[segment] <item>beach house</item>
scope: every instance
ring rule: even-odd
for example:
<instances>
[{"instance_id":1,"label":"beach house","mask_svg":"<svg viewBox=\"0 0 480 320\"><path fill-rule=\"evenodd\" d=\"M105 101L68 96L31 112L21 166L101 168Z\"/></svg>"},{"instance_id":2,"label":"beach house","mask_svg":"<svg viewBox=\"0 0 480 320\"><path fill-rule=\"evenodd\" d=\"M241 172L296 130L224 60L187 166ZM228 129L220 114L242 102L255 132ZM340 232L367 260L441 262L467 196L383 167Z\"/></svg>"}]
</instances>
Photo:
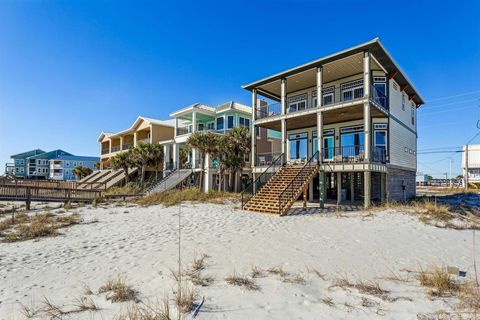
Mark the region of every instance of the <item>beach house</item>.
<instances>
[{"instance_id":1,"label":"beach house","mask_svg":"<svg viewBox=\"0 0 480 320\"><path fill-rule=\"evenodd\" d=\"M356 46L266 77L242 87L252 93L253 127L278 131L281 141L281 147L274 161L276 165L269 165L262 162L254 134L252 134L252 169L255 180L267 174L271 176L263 189L256 185L252 198L243 207L252 210L284 214L301 195L307 201L323 204L328 201L336 203L361 203L367 209L373 201L404 200L415 196L415 180L417 164L417 109L425 102L412 83L377 38Z\"/></svg>"}]
</instances>

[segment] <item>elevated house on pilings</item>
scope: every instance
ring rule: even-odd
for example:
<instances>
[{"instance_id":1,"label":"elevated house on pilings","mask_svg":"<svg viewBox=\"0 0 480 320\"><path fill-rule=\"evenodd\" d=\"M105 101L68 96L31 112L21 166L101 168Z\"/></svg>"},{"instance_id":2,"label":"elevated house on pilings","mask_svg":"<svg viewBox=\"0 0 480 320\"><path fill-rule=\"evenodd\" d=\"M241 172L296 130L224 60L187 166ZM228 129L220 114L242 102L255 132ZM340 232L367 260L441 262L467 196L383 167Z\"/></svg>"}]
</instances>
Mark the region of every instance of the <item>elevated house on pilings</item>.
<instances>
[{"instance_id":1,"label":"elevated house on pilings","mask_svg":"<svg viewBox=\"0 0 480 320\"><path fill-rule=\"evenodd\" d=\"M278 155L271 156L283 166L263 165L257 155L256 140L252 135L252 171L255 178L270 169L272 177L263 188L255 187L252 198L243 207L250 210L285 214L293 203L303 194L306 200L323 204L328 201L336 203L361 202L367 209L373 201L404 200L415 196L415 180L417 164L417 109L425 102L409 80L377 38L370 41L248 84L242 87L252 92L253 126L278 131L281 137L281 149Z\"/></svg>"}]
</instances>

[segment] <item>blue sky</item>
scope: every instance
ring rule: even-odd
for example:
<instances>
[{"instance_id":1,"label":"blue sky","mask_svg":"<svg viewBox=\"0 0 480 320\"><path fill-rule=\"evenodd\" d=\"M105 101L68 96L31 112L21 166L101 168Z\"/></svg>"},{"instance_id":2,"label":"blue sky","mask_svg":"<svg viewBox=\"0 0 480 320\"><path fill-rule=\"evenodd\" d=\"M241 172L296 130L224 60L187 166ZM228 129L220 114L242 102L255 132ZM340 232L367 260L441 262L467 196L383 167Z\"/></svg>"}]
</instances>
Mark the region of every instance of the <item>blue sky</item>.
<instances>
[{"instance_id":1,"label":"blue sky","mask_svg":"<svg viewBox=\"0 0 480 320\"><path fill-rule=\"evenodd\" d=\"M96 139L101 131L115 131L127 128L138 115L166 119L171 111L195 102L217 105L230 99L250 104L250 95L239 86L271 74L369 40L377 36L413 82L428 103L419 109L419 151L431 148L461 146L479 131L476 124L480 117L480 46L479 1L465 1L449 7L437 1L225 1L218 2L192 1L153 2L143 1L13 1L0 1L0 155L1 173L9 155L37 147L47 150L61 148L78 155L98 155L99 149ZM454 172L460 172L459 155L441 154L419 155L419 171L439 176L448 169L448 156L452 156ZM438 98L460 95L449 99Z\"/></svg>"}]
</instances>

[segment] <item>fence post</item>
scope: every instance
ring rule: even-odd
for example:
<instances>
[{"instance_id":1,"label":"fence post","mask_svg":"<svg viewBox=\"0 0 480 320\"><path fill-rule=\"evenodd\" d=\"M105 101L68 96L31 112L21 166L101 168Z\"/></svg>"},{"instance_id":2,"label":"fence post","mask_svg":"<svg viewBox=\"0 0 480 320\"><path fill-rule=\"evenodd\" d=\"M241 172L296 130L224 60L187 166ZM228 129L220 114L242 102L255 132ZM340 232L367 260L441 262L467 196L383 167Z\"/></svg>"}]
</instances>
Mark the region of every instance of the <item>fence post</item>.
<instances>
[{"instance_id":1,"label":"fence post","mask_svg":"<svg viewBox=\"0 0 480 320\"><path fill-rule=\"evenodd\" d=\"M26 210L30 210L31 198L31 191L30 187L27 187L26 190Z\"/></svg>"}]
</instances>

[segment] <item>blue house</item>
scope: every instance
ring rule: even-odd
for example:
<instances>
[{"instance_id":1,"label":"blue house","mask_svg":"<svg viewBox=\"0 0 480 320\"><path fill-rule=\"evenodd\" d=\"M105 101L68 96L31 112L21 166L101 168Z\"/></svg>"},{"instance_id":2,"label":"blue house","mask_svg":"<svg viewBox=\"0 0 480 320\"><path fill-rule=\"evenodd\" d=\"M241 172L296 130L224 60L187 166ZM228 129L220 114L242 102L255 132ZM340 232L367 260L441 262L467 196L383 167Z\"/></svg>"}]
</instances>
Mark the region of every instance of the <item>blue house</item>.
<instances>
[{"instance_id":1,"label":"blue house","mask_svg":"<svg viewBox=\"0 0 480 320\"><path fill-rule=\"evenodd\" d=\"M96 169L95 164L100 161L99 157L80 156L68 155L57 155L56 157L50 160L50 168L49 179L56 180L61 180L66 181L77 180L73 172L76 167L81 166L89 168L93 171L97 170Z\"/></svg>"},{"instance_id":2,"label":"blue house","mask_svg":"<svg viewBox=\"0 0 480 320\"><path fill-rule=\"evenodd\" d=\"M63 150L58 149L48 152L46 152L40 149L35 149L33 150L13 155L12 154L13 163L7 163L5 169L5 173L18 178L44 180L50 179L67 181L76 179L72 172L75 167L82 166L95 170L95 163L100 161L98 157L94 157L76 156Z\"/></svg>"}]
</instances>

